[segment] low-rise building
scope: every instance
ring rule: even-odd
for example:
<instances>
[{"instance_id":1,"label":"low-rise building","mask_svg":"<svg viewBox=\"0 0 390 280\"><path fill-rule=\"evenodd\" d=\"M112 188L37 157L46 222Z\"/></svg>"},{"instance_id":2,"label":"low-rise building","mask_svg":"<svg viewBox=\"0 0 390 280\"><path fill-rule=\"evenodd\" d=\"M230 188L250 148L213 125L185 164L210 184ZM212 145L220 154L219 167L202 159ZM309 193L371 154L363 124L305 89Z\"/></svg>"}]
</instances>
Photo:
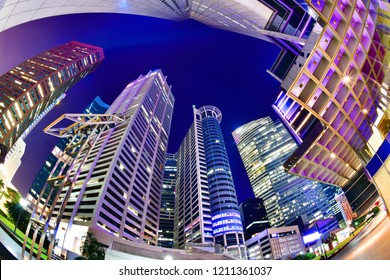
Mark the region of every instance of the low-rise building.
<instances>
[{"instance_id":1,"label":"low-rise building","mask_svg":"<svg viewBox=\"0 0 390 280\"><path fill-rule=\"evenodd\" d=\"M303 244L300 232L298 226L285 226L287 227L270 228L265 230L246 241L247 251L248 249L248 259L257 260L268 260L287 259L291 259L298 255L306 252L305 248Z\"/></svg>"}]
</instances>

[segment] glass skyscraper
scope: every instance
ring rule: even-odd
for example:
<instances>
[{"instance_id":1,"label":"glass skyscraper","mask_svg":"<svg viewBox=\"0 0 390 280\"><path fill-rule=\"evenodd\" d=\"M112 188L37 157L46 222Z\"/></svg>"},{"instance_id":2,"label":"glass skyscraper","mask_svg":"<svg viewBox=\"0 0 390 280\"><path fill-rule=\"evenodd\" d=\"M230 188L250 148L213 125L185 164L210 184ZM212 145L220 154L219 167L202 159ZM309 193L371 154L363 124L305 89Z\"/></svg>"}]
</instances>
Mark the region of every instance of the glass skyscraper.
<instances>
[{"instance_id":1,"label":"glass skyscraper","mask_svg":"<svg viewBox=\"0 0 390 280\"><path fill-rule=\"evenodd\" d=\"M228 253L238 258L246 258L246 251L242 224L228 158L220 126L222 115L219 109L213 106L204 106L199 109L193 108L194 121L178 151L178 169L175 212L175 241L177 247L182 248L189 243L213 243L222 247Z\"/></svg>"},{"instance_id":2,"label":"glass skyscraper","mask_svg":"<svg viewBox=\"0 0 390 280\"><path fill-rule=\"evenodd\" d=\"M47 113L47 109L53 107L57 100L62 98L65 92L82 78L95 69L105 57L101 48L78 42L70 42L51 49L31 58L15 67L0 77L0 163L4 161L6 153L31 125L43 115Z\"/></svg>"},{"instance_id":3,"label":"glass skyscraper","mask_svg":"<svg viewBox=\"0 0 390 280\"><path fill-rule=\"evenodd\" d=\"M161 193L163 181L163 173L174 102L174 97L161 70L155 70L129 83L104 114L66 114L47 127L45 132L54 135L71 138L57 164L62 162L63 166L58 174L51 173L45 187L51 189L58 188L58 193L54 198L49 215L45 216L34 211L27 230L32 229L36 232L41 229L45 232L52 228L52 236L48 254L50 259L55 239L59 240L58 247L80 254L81 237L88 232L93 233L100 242L108 246L113 242L131 242L157 245ZM38 258L40 259L44 241L42 236L39 242ZM73 122L70 126L57 128L65 119Z\"/></svg>"},{"instance_id":4,"label":"glass skyscraper","mask_svg":"<svg viewBox=\"0 0 390 280\"><path fill-rule=\"evenodd\" d=\"M167 153L166 158L164 169L164 173L162 189L160 213L158 241L158 245L163 247L174 248L174 221L175 199L175 194L177 171L177 155L175 154Z\"/></svg>"},{"instance_id":5,"label":"glass skyscraper","mask_svg":"<svg viewBox=\"0 0 390 280\"><path fill-rule=\"evenodd\" d=\"M233 132L233 136L246 170L254 192L255 196L263 199L271 226L276 226L291 225L300 215L306 215L310 223L317 219L329 217L334 215L328 196L323 189L327 186L317 182L286 173L283 167L284 162L296 148L296 144L286 129L280 121L274 121L269 117L265 117L251 122L240 127Z\"/></svg>"}]
</instances>

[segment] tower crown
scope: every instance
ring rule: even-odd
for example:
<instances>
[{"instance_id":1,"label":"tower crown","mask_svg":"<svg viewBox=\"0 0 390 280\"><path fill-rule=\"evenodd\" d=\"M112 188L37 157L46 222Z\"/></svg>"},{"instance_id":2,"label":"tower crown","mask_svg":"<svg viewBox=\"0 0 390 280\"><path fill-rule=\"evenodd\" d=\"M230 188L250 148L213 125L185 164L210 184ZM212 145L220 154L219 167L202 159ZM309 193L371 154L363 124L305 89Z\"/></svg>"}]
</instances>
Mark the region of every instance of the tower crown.
<instances>
[{"instance_id":1,"label":"tower crown","mask_svg":"<svg viewBox=\"0 0 390 280\"><path fill-rule=\"evenodd\" d=\"M220 110L216 107L211 105L207 105L197 109L196 109L198 114L201 116L201 120L202 120L209 117L213 117L217 119L219 123L222 121L222 114Z\"/></svg>"}]
</instances>

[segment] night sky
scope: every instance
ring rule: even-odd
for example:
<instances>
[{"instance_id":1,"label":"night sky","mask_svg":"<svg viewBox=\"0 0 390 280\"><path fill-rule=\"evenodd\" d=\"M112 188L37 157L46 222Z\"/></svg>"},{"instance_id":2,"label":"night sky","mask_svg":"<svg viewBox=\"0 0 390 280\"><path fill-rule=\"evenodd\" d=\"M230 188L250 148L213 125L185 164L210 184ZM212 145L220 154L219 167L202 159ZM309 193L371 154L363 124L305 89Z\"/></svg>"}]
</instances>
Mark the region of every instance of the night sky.
<instances>
[{"instance_id":1,"label":"night sky","mask_svg":"<svg viewBox=\"0 0 390 280\"><path fill-rule=\"evenodd\" d=\"M48 114L26 139L27 146L22 165L13 179L13 183L23 194L27 192L44 161L59 139L42 132L43 128L64 113L80 113L98 94L107 104L111 103L128 83L151 70L160 68L167 77L176 100L168 148L168 152L176 152L193 120L192 104L199 108L204 105L215 105L222 111L223 118L221 125L228 153L239 202L253 196L249 181L233 140L231 132L240 126L255 119L271 115L274 120L277 116L271 107L279 91L279 83L265 72L271 67L279 52L279 48L270 43L235 33L214 29L195 21L174 22L160 19L139 16L112 14L81 14L48 18L21 25L0 33L0 75L21 62L47 49L74 40L102 47L106 58L96 70L69 90L65 99Z\"/></svg>"}]
</instances>

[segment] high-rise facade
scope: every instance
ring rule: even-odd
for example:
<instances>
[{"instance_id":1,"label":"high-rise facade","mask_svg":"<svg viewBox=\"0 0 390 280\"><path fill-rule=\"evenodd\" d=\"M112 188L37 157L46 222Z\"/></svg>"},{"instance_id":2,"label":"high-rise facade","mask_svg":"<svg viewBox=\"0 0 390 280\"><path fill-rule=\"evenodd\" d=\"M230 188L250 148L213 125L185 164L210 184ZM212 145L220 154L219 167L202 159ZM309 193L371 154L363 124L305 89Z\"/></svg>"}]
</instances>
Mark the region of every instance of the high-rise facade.
<instances>
[{"instance_id":1,"label":"high-rise facade","mask_svg":"<svg viewBox=\"0 0 390 280\"><path fill-rule=\"evenodd\" d=\"M346 194L341 194L337 196L336 195L335 199L337 202L341 211L343 217L347 225L350 225L355 216L351 207L345 195Z\"/></svg>"},{"instance_id":2,"label":"high-rise facade","mask_svg":"<svg viewBox=\"0 0 390 280\"><path fill-rule=\"evenodd\" d=\"M292 68L282 84L282 92L273 106L299 143L298 147L284 165L289 172L305 177L342 187L359 188L349 193L361 192L359 203L365 203L364 209L359 205L354 206L363 212L369 205L368 201L375 201L376 194L368 181L374 182L384 200L390 203L390 192L388 186L390 168L388 163L390 147L388 136L389 111L388 104L389 75L388 34L385 23L390 13L389 3L375 0L331 1L318 0L307 4L317 13L322 26L318 26L318 35L308 55ZM366 183L361 175L365 172L368 177ZM360 180L357 184L350 180Z\"/></svg>"},{"instance_id":3,"label":"high-rise facade","mask_svg":"<svg viewBox=\"0 0 390 280\"><path fill-rule=\"evenodd\" d=\"M227 154L220 126L222 115L219 109L213 106L205 106L199 109L193 108L194 120L178 151L178 165L175 214L175 242L177 247L182 248L189 243L213 243L221 246L230 254L239 258L245 258L246 254L242 224L236 196L235 188L231 173Z\"/></svg>"},{"instance_id":4,"label":"high-rise facade","mask_svg":"<svg viewBox=\"0 0 390 280\"><path fill-rule=\"evenodd\" d=\"M175 194L177 171L177 155L175 154L167 153L166 158L164 169L164 175L163 180L161 200L160 207L160 217L159 224L158 245L163 247L174 248L174 221L175 199Z\"/></svg>"},{"instance_id":5,"label":"high-rise facade","mask_svg":"<svg viewBox=\"0 0 390 280\"><path fill-rule=\"evenodd\" d=\"M270 222L269 224L267 212L265 208L263 200L260 198L249 198L241 204L240 203L239 207L244 229L245 240L248 240L256 234L261 232L270 227Z\"/></svg>"},{"instance_id":6,"label":"high-rise facade","mask_svg":"<svg viewBox=\"0 0 390 280\"><path fill-rule=\"evenodd\" d=\"M298 177L285 172L283 165L284 162L296 148L296 144L286 129L280 121L272 121L271 117L267 117L253 121L242 126L233 132L233 136L246 170L254 192L255 196L263 199L271 226L278 226L289 225L301 215L306 215L310 222L320 218L333 216L329 200L323 189L325 186L317 182Z\"/></svg>"},{"instance_id":7,"label":"high-rise facade","mask_svg":"<svg viewBox=\"0 0 390 280\"><path fill-rule=\"evenodd\" d=\"M82 78L95 69L105 57L101 48L77 42L70 42L46 51L18 65L0 77L0 143L1 149L0 158L0 162L4 160L6 153L31 125L43 114L47 113L46 109L54 104L65 92Z\"/></svg>"},{"instance_id":8,"label":"high-rise facade","mask_svg":"<svg viewBox=\"0 0 390 280\"><path fill-rule=\"evenodd\" d=\"M53 149L51 153L49 154L34 180L29 190L27 195L27 199L31 205L35 204L48 178L57 162L59 157L65 149L70 139L66 138L60 140ZM103 102L98 95L88 106L83 112L83 114L104 114L110 106ZM62 164L59 164L53 174L58 173L62 167ZM45 193L47 194L42 197L47 197L49 193ZM41 204L44 205L45 201L41 201ZM48 201L49 205L51 204L51 201ZM46 191L50 191L47 188ZM52 200L53 196L52 194L51 198Z\"/></svg>"},{"instance_id":9,"label":"high-rise facade","mask_svg":"<svg viewBox=\"0 0 390 280\"><path fill-rule=\"evenodd\" d=\"M163 173L174 102L174 98L161 70L155 70L129 83L104 114L66 114L45 129L46 133L71 138L63 153L68 157L58 175L51 174L45 187L50 188L60 188L52 204L52 210L47 218L33 213L32 217L43 221L43 231L49 230L49 223L53 230L54 238L59 239L59 246L75 252L79 252L81 238L87 232L93 232L101 243L108 245L115 239L153 245L157 245L160 203L163 180ZM55 128L64 118L74 122L70 126L63 128ZM28 231L33 223L36 231L40 224L32 218ZM42 238L39 242L41 248L43 243ZM54 245L52 241L49 253ZM58 164L64 159L60 158Z\"/></svg>"}]
</instances>

